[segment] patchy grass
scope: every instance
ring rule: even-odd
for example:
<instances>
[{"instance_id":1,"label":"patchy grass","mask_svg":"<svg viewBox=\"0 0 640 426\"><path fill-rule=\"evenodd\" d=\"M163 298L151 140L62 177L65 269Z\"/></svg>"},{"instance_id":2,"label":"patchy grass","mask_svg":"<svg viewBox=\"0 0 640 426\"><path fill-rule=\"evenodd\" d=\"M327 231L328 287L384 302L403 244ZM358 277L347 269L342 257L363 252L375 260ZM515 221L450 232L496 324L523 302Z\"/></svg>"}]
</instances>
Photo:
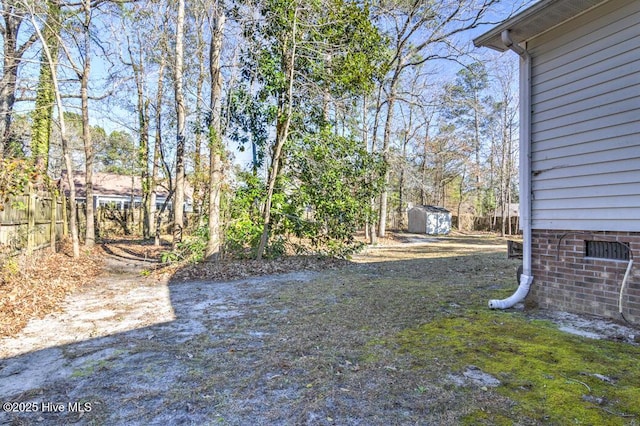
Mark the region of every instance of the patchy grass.
<instances>
[{"instance_id":1,"label":"patchy grass","mask_svg":"<svg viewBox=\"0 0 640 426\"><path fill-rule=\"evenodd\" d=\"M302 395L283 412L298 412L293 421L315 420L320 424L331 424L330 419L359 419L355 424L393 420L397 423L466 424L637 424L640 375L639 348L623 343L591 340L560 332L551 323L528 319L527 314L491 311L486 308L488 298L507 296L516 288L515 270L519 262L505 259L503 240L487 237L438 240L431 244L373 249L356 259L360 264L327 273L310 285L289 285L280 290L276 299L269 299L269 310L287 313L284 319L268 315L247 319L238 330L268 330L278 341L265 338L262 343L265 354L256 359L256 348L234 346L232 359L240 352L247 351L247 358L241 356L254 370L245 381L247 389L269 389L274 394ZM499 379L501 384L495 388L457 382L452 378L471 364ZM286 420L271 412L272 421ZM244 369L243 364L232 364L235 371Z\"/></svg>"},{"instance_id":2,"label":"patchy grass","mask_svg":"<svg viewBox=\"0 0 640 426\"><path fill-rule=\"evenodd\" d=\"M536 312L490 311L486 300L508 296L515 290L518 261L506 259L506 241L492 236L455 235L439 239L406 235L354 257L352 263L317 263L308 258L266 266L252 263L191 266L176 273L168 288L176 315L175 320L132 331L67 348L75 357L75 376L42 389L42 399L57 401L68 395L94 395L99 404L91 414L111 424L146 423L174 423L360 425L400 424L477 425L533 425L546 424L639 425L640 347L621 342L592 340L560 332L552 323L534 319ZM501 381L497 386L478 384L464 375L472 367ZM116 353L96 355L81 364L79 356L91 356L86 345L121 349ZM284 272L289 268L315 271L249 279L244 277L269 272ZM229 283L215 279L243 278ZM128 383L136 383L135 389L125 390ZM129 247L111 247L126 252Z\"/></svg>"},{"instance_id":3,"label":"patchy grass","mask_svg":"<svg viewBox=\"0 0 640 426\"><path fill-rule=\"evenodd\" d=\"M265 359L265 377L277 376L268 385L281 390L294 388L304 395L296 408L300 413L296 420L316 419L321 424L330 424L329 419L359 419L360 424L378 424L385 421L399 423L455 424L471 413L468 402L475 390L450 385L441 365L434 363L431 369L416 370L414 356L405 350L401 352L396 342L404 331L439 318L485 308L487 296L504 287L513 288L514 263L504 258L503 246L476 240L481 247L469 247L467 243L443 242L427 247L403 247L374 249L356 260L369 262L325 274L309 286L288 286L279 293L278 300L270 303L271 308L289 314L275 324L281 347ZM510 403L506 398L497 398L496 402L504 412ZM483 400L486 396L482 392L470 400Z\"/></svg>"}]
</instances>

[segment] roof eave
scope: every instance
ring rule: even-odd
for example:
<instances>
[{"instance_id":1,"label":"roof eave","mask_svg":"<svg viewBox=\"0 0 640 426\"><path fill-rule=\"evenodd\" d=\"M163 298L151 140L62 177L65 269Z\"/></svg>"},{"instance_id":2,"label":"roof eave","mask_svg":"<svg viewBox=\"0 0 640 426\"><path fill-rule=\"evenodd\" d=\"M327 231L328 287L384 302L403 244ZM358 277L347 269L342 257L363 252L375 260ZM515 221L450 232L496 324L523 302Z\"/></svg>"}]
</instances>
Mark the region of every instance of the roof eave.
<instances>
[{"instance_id":1,"label":"roof eave","mask_svg":"<svg viewBox=\"0 0 640 426\"><path fill-rule=\"evenodd\" d=\"M502 41L502 33L506 30L510 30L510 37L515 44L520 44L561 24L609 0L541 0L532 6L488 31L472 41L476 47L488 47L498 51L503 52L508 49Z\"/></svg>"},{"instance_id":2,"label":"roof eave","mask_svg":"<svg viewBox=\"0 0 640 426\"><path fill-rule=\"evenodd\" d=\"M521 23L530 20L532 16L537 15L541 11L557 0L542 0L511 18L503 22L482 35L474 39L473 42L475 47L488 47L503 52L509 49L502 43L501 36L503 31L515 28ZM519 43L524 40L512 39L515 43Z\"/></svg>"}]
</instances>

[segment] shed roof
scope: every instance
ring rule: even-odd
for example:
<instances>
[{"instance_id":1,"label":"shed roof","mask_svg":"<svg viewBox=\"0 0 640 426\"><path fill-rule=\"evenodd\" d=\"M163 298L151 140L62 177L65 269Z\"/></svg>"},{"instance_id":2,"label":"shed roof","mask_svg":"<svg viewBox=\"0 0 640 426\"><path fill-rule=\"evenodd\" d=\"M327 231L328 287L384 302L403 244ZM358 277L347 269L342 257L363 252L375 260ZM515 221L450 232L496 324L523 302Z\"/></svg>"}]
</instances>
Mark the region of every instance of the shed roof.
<instances>
[{"instance_id":1,"label":"shed roof","mask_svg":"<svg viewBox=\"0 0 640 426\"><path fill-rule=\"evenodd\" d=\"M502 41L502 32L509 29L511 38L515 44L524 42L563 23L609 0L541 0L525 10L500 24L472 41L476 47L488 47L503 52L508 49Z\"/></svg>"},{"instance_id":2,"label":"shed roof","mask_svg":"<svg viewBox=\"0 0 640 426\"><path fill-rule=\"evenodd\" d=\"M411 209L415 209L422 210L427 212L440 213L449 213L449 210L446 209L442 207L440 207L429 205L417 205L419 206L415 206Z\"/></svg>"}]
</instances>

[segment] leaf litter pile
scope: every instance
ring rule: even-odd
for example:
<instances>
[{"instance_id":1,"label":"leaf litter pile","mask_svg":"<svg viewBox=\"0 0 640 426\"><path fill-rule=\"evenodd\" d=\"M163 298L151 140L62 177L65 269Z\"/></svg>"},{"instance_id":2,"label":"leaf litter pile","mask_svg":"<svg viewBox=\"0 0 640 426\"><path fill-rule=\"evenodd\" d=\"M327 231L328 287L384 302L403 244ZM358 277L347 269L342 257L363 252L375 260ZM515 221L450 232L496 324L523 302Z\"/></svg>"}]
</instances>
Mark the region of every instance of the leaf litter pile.
<instances>
[{"instance_id":1,"label":"leaf litter pile","mask_svg":"<svg viewBox=\"0 0 640 426\"><path fill-rule=\"evenodd\" d=\"M446 238L399 238L386 246L372 247L349 262L327 262L306 258L292 259L278 267L247 263L173 267L138 276L141 284L160 275L169 275L168 289L176 319L146 328L74 344L63 349L68 364L78 366L68 378L29 392L51 401L72 397L93 401L93 410L82 417L45 415L34 423L47 420L96 424L298 424L323 425L432 424L639 424L640 370L640 347L616 341L599 341L566 335L549 322L536 319L536 310L497 312L486 309L486 299L506 297L515 290L517 261L506 259L505 240L489 236L456 235ZM141 255L141 250L113 243L107 249L124 257L127 250ZM253 278L247 275L312 269L308 272ZM12 420L33 424L32 416L12 416ZM21 393L10 400L21 401L26 397Z\"/></svg>"},{"instance_id":2,"label":"leaf litter pile","mask_svg":"<svg viewBox=\"0 0 640 426\"><path fill-rule=\"evenodd\" d=\"M148 262L147 272L154 272L159 276L172 276L173 281L183 281L199 279L216 280L232 280L241 278L306 270L319 270L332 269L344 264L342 260L317 257L299 256L275 260L256 261L252 260L212 262L206 262L196 265L183 262L168 264L160 264L161 254L170 248L169 243L163 240L161 246L155 246L152 242L131 238L122 237L115 239L106 239L90 250L82 248L80 259L73 259L70 241L66 240L60 243L55 254L47 250L36 251L30 255L6 256L0 259L0 338L13 335L22 329L31 318L41 318L60 309L65 297L75 291L79 291L93 283L96 277L102 273L105 255L119 260Z\"/></svg>"},{"instance_id":3,"label":"leaf litter pile","mask_svg":"<svg viewBox=\"0 0 640 426\"><path fill-rule=\"evenodd\" d=\"M58 252L52 253L48 250L35 251L31 256L21 255L5 258L0 267L0 337L12 335L24 327L28 320L32 318L40 318L61 308L61 304L66 295L91 283L96 276L101 272L101 259L95 251L83 250L79 259L73 259L71 255L72 250L69 242L63 242Z\"/></svg>"},{"instance_id":4,"label":"leaf litter pile","mask_svg":"<svg viewBox=\"0 0 640 426\"><path fill-rule=\"evenodd\" d=\"M333 269L343 266L348 262L343 260L310 256L294 256L275 260L226 260L218 262L205 262L201 264L188 264L177 267L168 267L167 271L173 269L172 280L176 282L195 280L235 280L243 278L286 273L294 271L319 271Z\"/></svg>"}]
</instances>

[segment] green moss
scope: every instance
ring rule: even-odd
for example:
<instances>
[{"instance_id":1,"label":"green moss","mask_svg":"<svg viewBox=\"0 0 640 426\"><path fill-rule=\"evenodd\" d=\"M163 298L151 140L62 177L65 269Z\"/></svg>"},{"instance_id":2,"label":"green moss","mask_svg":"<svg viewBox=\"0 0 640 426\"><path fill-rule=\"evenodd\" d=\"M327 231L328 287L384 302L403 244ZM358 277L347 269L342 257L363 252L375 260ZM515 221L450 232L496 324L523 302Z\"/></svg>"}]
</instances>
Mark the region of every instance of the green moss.
<instances>
[{"instance_id":1,"label":"green moss","mask_svg":"<svg viewBox=\"0 0 640 426\"><path fill-rule=\"evenodd\" d=\"M405 330L398 335L396 344L402 354L411 358L415 369L431 370L431 364L457 373L471 363L499 379L502 384L495 390L516 403L511 414L517 417L532 419L537 422L556 424L625 424L640 419L640 348L622 343L588 339L563 333L547 322L529 320L521 315L490 311L469 312L462 316L439 319L416 328ZM492 424L500 424L505 420L502 415L487 413L479 410L463 419L470 424L482 424L485 420Z\"/></svg>"},{"instance_id":2,"label":"green moss","mask_svg":"<svg viewBox=\"0 0 640 426\"><path fill-rule=\"evenodd\" d=\"M514 424L514 420L508 416L502 414L496 413L490 413L482 410L478 410L464 417L461 422L464 425L480 425L503 426L511 426Z\"/></svg>"},{"instance_id":3,"label":"green moss","mask_svg":"<svg viewBox=\"0 0 640 426\"><path fill-rule=\"evenodd\" d=\"M110 368L112 362L107 360L97 360L88 362L80 368L76 370L72 373L71 377L76 378L83 378L92 376L99 371L106 370Z\"/></svg>"}]
</instances>

